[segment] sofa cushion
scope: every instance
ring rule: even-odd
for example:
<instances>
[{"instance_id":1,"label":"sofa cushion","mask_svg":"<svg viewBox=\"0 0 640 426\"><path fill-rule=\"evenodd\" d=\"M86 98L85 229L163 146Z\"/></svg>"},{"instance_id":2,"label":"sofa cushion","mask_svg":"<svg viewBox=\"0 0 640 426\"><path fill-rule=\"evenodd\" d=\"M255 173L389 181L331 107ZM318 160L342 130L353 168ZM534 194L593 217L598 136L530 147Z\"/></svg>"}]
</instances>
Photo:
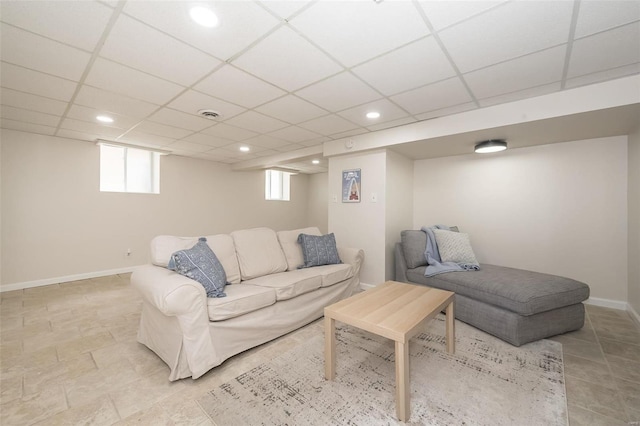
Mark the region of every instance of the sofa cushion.
<instances>
[{"instance_id":1,"label":"sofa cushion","mask_svg":"<svg viewBox=\"0 0 640 426\"><path fill-rule=\"evenodd\" d=\"M485 264L481 264L481 270L468 272L449 272L430 277L424 277L425 267L421 267L407 270L407 279L412 282L423 284L428 286L451 291L488 304L500 307L525 316L531 315L574 304L580 303L589 297L589 287L584 283L568 278L524 270Z\"/></svg>"},{"instance_id":2,"label":"sofa cushion","mask_svg":"<svg viewBox=\"0 0 640 426\"><path fill-rule=\"evenodd\" d=\"M302 248L298 242L298 237L300 234L317 235L322 235L320 231L317 227L311 227L307 228L303 228L294 230L277 232L277 236L287 261L288 266L288 270L295 270L304 263Z\"/></svg>"},{"instance_id":3,"label":"sofa cushion","mask_svg":"<svg viewBox=\"0 0 640 426\"><path fill-rule=\"evenodd\" d=\"M321 287L329 287L352 277L353 277L353 267L349 264L336 264L332 265L317 266L311 269L320 274L322 278L322 282Z\"/></svg>"},{"instance_id":4,"label":"sofa cushion","mask_svg":"<svg viewBox=\"0 0 640 426\"><path fill-rule=\"evenodd\" d=\"M233 284L239 283L241 278L233 240L228 234L219 234L217 235L206 236L208 245L213 251L225 270L228 282ZM154 237L151 243L151 255L152 263L158 266L167 267L172 254L177 251L192 248L197 242L199 237L182 237L162 235Z\"/></svg>"},{"instance_id":5,"label":"sofa cushion","mask_svg":"<svg viewBox=\"0 0 640 426\"><path fill-rule=\"evenodd\" d=\"M420 230L403 230L401 233L401 237L402 249L408 269L413 269L418 267L427 265L427 261L425 255L427 238L427 234Z\"/></svg>"},{"instance_id":6,"label":"sofa cushion","mask_svg":"<svg viewBox=\"0 0 640 426\"><path fill-rule=\"evenodd\" d=\"M221 321L248 313L271 305L276 302L276 292L270 288L242 284L226 286L227 297L223 298L208 298L207 301L208 316L211 321Z\"/></svg>"},{"instance_id":7,"label":"sofa cushion","mask_svg":"<svg viewBox=\"0 0 640 426\"><path fill-rule=\"evenodd\" d=\"M322 276L316 268L312 268L271 274L259 277L251 280L245 281L239 285L251 285L270 288L274 289L276 293L276 298L278 301L290 299L317 289L321 287L322 283Z\"/></svg>"},{"instance_id":8,"label":"sofa cushion","mask_svg":"<svg viewBox=\"0 0 640 426\"><path fill-rule=\"evenodd\" d=\"M479 266L478 262L473 251L468 234L437 229L433 230L442 262L452 262L460 264Z\"/></svg>"},{"instance_id":9,"label":"sofa cushion","mask_svg":"<svg viewBox=\"0 0 640 426\"><path fill-rule=\"evenodd\" d=\"M302 249L304 262L299 268L304 268L332 264L338 264L342 263L338 252L334 234L330 232L330 234L319 236L314 235L300 234L298 237L298 242Z\"/></svg>"},{"instance_id":10,"label":"sofa cushion","mask_svg":"<svg viewBox=\"0 0 640 426\"><path fill-rule=\"evenodd\" d=\"M192 248L178 251L172 254L168 265L168 269L173 270L180 274L197 281L202 284L206 291L207 297L212 298L226 297L224 290L227 282L225 272L223 267L214 253L206 243L206 238L202 237L198 241Z\"/></svg>"},{"instance_id":11,"label":"sofa cushion","mask_svg":"<svg viewBox=\"0 0 640 426\"><path fill-rule=\"evenodd\" d=\"M249 280L266 275L287 271L287 261L279 243L275 231L268 228L255 228L253 229L241 230L230 233L234 243L241 274L242 280Z\"/></svg>"}]
</instances>

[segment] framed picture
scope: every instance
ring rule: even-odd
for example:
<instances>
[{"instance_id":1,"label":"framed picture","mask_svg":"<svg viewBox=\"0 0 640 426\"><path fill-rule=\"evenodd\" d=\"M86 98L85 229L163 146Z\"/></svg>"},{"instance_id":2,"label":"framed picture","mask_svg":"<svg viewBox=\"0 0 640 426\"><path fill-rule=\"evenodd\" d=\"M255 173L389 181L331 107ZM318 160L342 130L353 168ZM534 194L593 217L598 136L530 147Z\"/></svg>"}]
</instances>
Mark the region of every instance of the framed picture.
<instances>
[{"instance_id":1,"label":"framed picture","mask_svg":"<svg viewBox=\"0 0 640 426\"><path fill-rule=\"evenodd\" d=\"M361 199L361 169L352 169L348 170L344 170L342 173L342 203L359 203Z\"/></svg>"}]
</instances>

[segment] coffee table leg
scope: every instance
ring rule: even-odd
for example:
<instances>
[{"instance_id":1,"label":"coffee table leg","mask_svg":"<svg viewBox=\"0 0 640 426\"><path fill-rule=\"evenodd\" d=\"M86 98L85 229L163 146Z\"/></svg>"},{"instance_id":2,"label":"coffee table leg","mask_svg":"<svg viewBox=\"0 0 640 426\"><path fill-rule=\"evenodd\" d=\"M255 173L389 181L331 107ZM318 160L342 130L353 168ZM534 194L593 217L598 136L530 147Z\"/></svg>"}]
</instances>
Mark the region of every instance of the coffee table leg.
<instances>
[{"instance_id":1,"label":"coffee table leg","mask_svg":"<svg viewBox=\"0 0 640 426\"><path fill-rule=\"evenodd\" d=\"M335 376L335 319L325 316L325 376L326 380L333 380Z\"/></svg>"},{"instance_id":2,"label":"coffee table leg","mask_svg":"<svg viewBox=\"0 0 640 426\"><path fill-rule=\"evenodd\" d=\"M446 308L446 336L447 352L451 354L455 353L455 322L454 303L453 299L450 304Z\"/></svg>"},{"instance_id":3,"label":"coffee table leg","mask_svg":"<svg viewBox=\"0 0 640 426\"><path fill-rule=\"evenodd\" d=\"M410 418L410 373L409 350L409 340L405 343L395 341L396 359L396 412L399 420L405 422Z\"/></svg>"}]
</instances>

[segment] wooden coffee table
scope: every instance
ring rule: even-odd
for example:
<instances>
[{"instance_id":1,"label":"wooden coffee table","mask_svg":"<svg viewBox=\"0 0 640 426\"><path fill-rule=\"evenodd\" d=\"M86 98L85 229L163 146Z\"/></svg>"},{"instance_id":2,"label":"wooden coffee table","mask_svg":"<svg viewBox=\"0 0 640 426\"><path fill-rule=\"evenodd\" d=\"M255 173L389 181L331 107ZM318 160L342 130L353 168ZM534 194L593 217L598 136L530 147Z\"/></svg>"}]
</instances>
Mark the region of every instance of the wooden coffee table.
<instances>
[{"instance_id":1,"label":"wooden coffee table","mask_svg":"<svg viewBox=\"0 0 640 426\"><path fill-rule=\"evenodd\" d=\"M448 353L455 353L454 308L454 293L423 286L388 281L383 284L355 295L329 306L324 309L325 323L325 378L332 381L335 376L335 321L337 320L395 341L396 363L396 414L400 421L407 421L410 417L410 386L409 341L413 336L423 331L427 321L433 318L446 307L446 345Z\"/></svg>"}]
</instances>

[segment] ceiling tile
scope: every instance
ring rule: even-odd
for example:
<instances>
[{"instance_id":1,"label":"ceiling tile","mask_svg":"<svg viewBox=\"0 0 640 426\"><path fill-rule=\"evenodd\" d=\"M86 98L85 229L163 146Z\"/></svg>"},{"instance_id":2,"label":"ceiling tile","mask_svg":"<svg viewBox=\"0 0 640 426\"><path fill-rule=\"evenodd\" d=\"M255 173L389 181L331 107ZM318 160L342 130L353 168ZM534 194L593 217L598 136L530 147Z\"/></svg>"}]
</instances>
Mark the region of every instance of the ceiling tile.
<instances>
[{"instance_id":1,"label":"ceiling tile","mask_svg":"<svg viewBox=\"0 0 640 426\"><path fill-rule=\"evenodd\" d=\"M178 141L172 143L165 148L171 150L176 150L194 152L202 153L208 151L212 150L212 146L203 145L182 140Z\"/></svg>"},{"instance_id":2,"label":"ceiling tile","mask_svg":"<svg viewBox=\"0 0 640 426\"><path fill-rule=\"evenodd\" d=\"M466 1L449 1L435 0L433 1L420 1L419 3L426 15L429 21L433 26L436 31L440 30L446 27L464 20L505 2L504 0L500 1L486 1L482 0Z\"/></svg>"},{"instance_id":3,"label":"ceiling tile","mask_svg":"<svg viewBox=\"0 0 640 426\"><path fill-rule=\"evenodd\" d=\"M218 66L221 62L209 55L125 15L121 15L113 28L100 52L101 56L173 82L186 86L190 86Z\"/></svg>"},{"instance_id":4,"label":"ceiling tile","mask_svg":"<svg viewBox=\"0 0 640 426\"><path fill-rule=\"evenodd\" d=\"M581 1L575 32L575 38L579 38L635 21L640 20L640 1L621 1L612 0L608 1Z\"/></svg>"},{"instance_id":5,"label":"ceiling tile","mask_svg":"<svg viewBox=\"0 0 640 426\"><path fill-rule=\"evenodd\" d=\"M227 119L243 112L245 108L241 107L193 90L188 90L166 106L177 110L198 116L198 111L204 109L211 109L221 114L223 119Z\"/></svg>"},{"instance_id":6,"label":"ceiling tile","mask_svg":"<svg viewBox=\"0 0 640 426\"><path fill-rule=\"evenodd\" d=\"M466 74L463 77L477 99L492 97L554 82L559 82L562 78L565 59L566 46L562 45L551 49L532 54Z\"/></svg>"},{"instance_id":7,"label":"ceiling tile","mask_svg":"<svg viewBox=\"0 0 640 426\"><path fill-rule=\"evenodd\" d=\"M331 1L319 1L292 19L290 23L344 65L349 67L386 52L429 34L429 30L411 2L405 1L386 1L382 2L366 1L339 2Z\"/></svg>"},{"instance_id":8,"label":"ceiling tile","mask_svg":"<svg viewBox=\"0 0 640 426\"><path fill-rule=\"evenodd\" d=\"M124 133L127 130L101 125L101 124L66 118L60 125L61 129L70 130L87 134L96 135L101 135L98 137L109 139L115 139Z\"/></svg>"},{"instance_id":9,"label":"ceiling tile","mask_svg":"<svg viewBox=\"0 0 640 426\"><path fill-rule=\"evenodd\" d=\"M241 141L253 137L257 135L257 133L248 130L233 126L223 123L221 123L206 129L202 131L202 133L234 141Z\"/></svg>"},{"instance_id":10,"label":"ceiling tile","mask_svg":"<svg viewBox=\"0 0 640 426\"><path fill-rule=\"evenodd\" d=\"M4 119L19 121L34 124L53 127L56 127L60 121L61 116L37 112L26 109L18 108L6 105L2 105L0 109L0 116Z\"/></svg>"},{"instance_id":11,"label":"ceiling tile","mask_svg":"<svg viewBox=\"0 0 640 426\"><path fill-rule=\"evenodd\" d=\"M60 101L26 93L6 88L2 88L0 91L0 97L3 105L7 105L18 108L29 109L33 111L61 116L62 116L66 109L68 103Z\"/></svg>"},{"instance_id":12,"label":"ceiling tile","mask_svg":"<svg viewBox=\"0 0 640 426\"><path fill-rule=\"evenodd\" d=\"M323 136L318 138L310 140L300 142L299 145L301 145L305 147L315 146L323 144L323 143L331 140L333 139L326 136Z\"/></svg>"},{"instance_id":13,"label":"ceiling tile","mask_svg":"<svg viewBox=\"0 0 640 426\"><path fill-rule=\"evenodd\" d=\"M288 124L279 120L275 119L253 111L248 111L244 113L225 121L228 123L228 124L260 133L268 133L287 126Z\"/></svg>"},{"instance_id":14,"label":"ceiling tile","mask_svg":"<svg viewBox=\"0 0 640 426\"><path fill-rule=\"evenodd\" d=\"M105 29L113 10L106 6L96 2L82 1L2 1L1 6L2 21L63 43L92 52Z\"/></svg>"},{"instance_id":15,"label":"ceiling tile","mask_svg":"<svg viewBox=\"0 0 640 426\"><path fill-rule=\"evenodd\" d=\"M304 148L305 146L301 144L289 144L284 146L276 148L275 149L276 151L281 152L289 152Z\"/></svg>"},{"instance_id":16,"label":"ceiling tile","mask_svg":"<svg viewBox=\"0 0 640 426\"><path fill-rule=\"evenodd\" d=\"M275 137L291 142L300 142L308 140L317 138L321 136L316 133L310 131L297 126L290 126L271 133L269 134Z\"/></svg>"},{"instance_id":17,"label":"ceiling tile","mask_svg":"<svg viewBox=\"0 0 640 426\"><path fill-rule=\"evenodd\" d=\"M542 2L521 1L508 3L469 20L448 28L439 33L441 40L462 73L470 71L567 42L572 13L573 2L557 1Z\"/></svg>"},{"instance_id":18,"label":"ceiling tile","mask_svg":"<svg viewBox=\"0 0 640 426\"><path fill-rule=\"evenodd\" d=\"M418 41L359 66L352 71L374 87L386 95L391 95L418 87L454 76L456 73L449 61L433 37L429 37Z\"/></svg>"},{"instance_id":19,"label":"ceiling tile","mask_svg":"<svg viewBox=\"0 0 640 426\"><path fill-rule=\"evenodd\" d=\"M163 108L148 118L148 120L172 126L195 131L200 131L215 124L215 122L199 116L167 108Z\"/></svg>"},{"instance_id":20,"label":"ceiling tile","mask_svg":"<svg viewBox=\"0 0 640 426\"><path fill-rule=\"evenodd\" d=\"M154 135L152 135L134 130L129 132L123 136L119 138L119 141L146 146L165 147L171 143L175 142L175 139Z\"/></svg>"},{"instance_id":21,"label":"ceiling tile","mask_svg":"<svg viewBox=\"0 0 640 426\"><path fill-rule=\"evenodd\" d=\"M21 131L31 133L41 134L48 135L54 135L56 128L54 127L46 126L18 121L2 118L0 120L0 128Z\"/></svg>"},{"instance_id":22,"label":"ceiling tile","mask_svg":"<svg viewBox=\"0 0 640 426\"><path fill-rule=\"evenodd\" d=\"M331 135L342 132L352 130L358 128L358 126L336 115L332 114L305 122L300 124L300 126L322 135Z\"/></svg>"},{"instance_id":23,"label":"ceiling tile","mask_svg":"<svg viewBox=\"0 0 640 426\"><path fill-rule=\"evenodd\" d=\"M500 95L479 100L480 107L484 107L511 102L522 99L540 96L558 91L561 89L561 85L559 81L554 83L528 88L524 90L516 91Z\"/></svg>"},{"instance_id":24,"label":"ceiling tile","mask_svg":"<svg viewBox=\"0 0 640 426\"><path fill-rule=\"evenodd\" d=\"M148 121L144 121L136 126L134 130L154 135L164 136L175 139L180 139L192 133L192 131L175 127L165 125L154 122Z\"/></svg>"},{"instance_id":25,"label":"ceiling tile","mask_svg":"<svg viewBox=\"0 0 640 426\"><path fill-rule=\"evenodd\" d=\"M259 136L252 138L242 142L244 144L251 146L258 146L264 148L272 149L283 146L287 145L291 143L278 138L266 135L259 135Z\"/></svg>"},{"instance_id":26,"label":"ceiling tile","mask_svg":"<svg viewBox=\"0 0 640 426\"><path fill-rule=\"evenodd\" d=\"M205 79L194 87L194 89L219 98L248 108L252 108L265 103L286 94L285 92L280 89L230 65L226 65Z\"/></svg>"},{"instance_id":27,"label":"ceiling tile","mask_svg":"<svg viewBox=\"0 0 640 426\"><path fill-rule=\"evenodd\" d=\"M338 133L331 135L332 139L339 139L347 137L350 137L365 133L367 132L367 129L363 128L358 128L354 129Z\"/></svg>"},{"instance_id":28,"label":"ceiling tile","mask_svg":"<svg viewBox=\"0 0 640 426\"><path fill-rule=\"evenodd\" d=\"M140 118L126 116L114 113L110 111L86 107L79 105L73 105L67 113L66 117L92 123L98 124L102 126L113 127L123 129L127 129L139 122ZM101 123L96 120L97 115L107 115L115 120L113 123Z\"/></svg>"},{"instance_id":29,"label":"ceiling tile","mask_svg":"<svg viewBox=\"0 0 640 426\"><path fill-rule=\"evenodd\" d=\"M288 95L256 108L256 111L279 119L283 121L295 124L325 115L329 112L293 95Z\"/></svg>"},{"instance_id":30,"label":"ceiling tile","mask_svg":"<svg viewBox=\"0 0 640 426\"><path fill-rule=\"evenodd\" d=\"M129 1L125 6L124 12L167 33L223 60L227 60L253 43L280 23L275 17L254 2L244 1L226 1L208 2L207 4L218 16L220 23L218 27L210 28L205 28L194 23L189 16L190 2L171 2Z\"/></svg>"},{"instance_id":31,"label":"ceiling tile","mask_svg":"<svg viewBox=\"0 0 640 426\"><path fill-rule=\"evenodd\" d=\"M90 54L77 49L2 23L0 27L0 45L2 53L2 60L23 67L76 81L80 79L90 59Z\"/></svg>"},{"instance_id":32,"label":"ceiling tile","mask_svg":"<svg viewBox=\"0 0 640 426\"><path fill-rule=\"evenodd\" d=\"M386 99L382 99L377 101L376 101L340 112L338 115L362 126L368 127L375 123L381 123L409 116L406 112ZM366 114L374 111L380 113L380 117L377 119L367 119Z\"/></svg>"},{"instance_id":33,"label":"ceiling tile","mask_svg":"<svg viewBox=\"0 0 640 426\"><path fill-rule=\"evenodd\" d=\"M302 8L312 3L311 1L301 0L294 1L286 0L261 0L260 2L266 7L281 18L286 19L290 17L295 13L299 12Z\"/></svg>"},{"instance_id":34,"label":"ceiling tile","mask_svg":"<svg viewBox=\"0 0 640 426\"><path fill-rule=\"evenodd\" d=\"M108 60L98 58L92 67L85 81L86 84L99 88L126 95L135 98L160 105L167 102L185 89L178 85L142 72L129 68Z\"/></svg>"},{"instance_id":35,"label":"ceiling tile","mask_svg":"<svg viewBox=\"0 0 640 426\"><path fill-rule=\"evenodd\" d=\"M565 86L566 89L597 83L640 73L640 63L638 63L611 69L600 72L585 75L567 80Z\"/></svg>"},{"instance_id":36,"label":"ceiling tile","mask_svg":"<svg viewBox=\"0 0 640 426\"><path fill-rule=\"evenodd\" d=\"M242 142L240 143L236 143L217 149L213 152L221 151L219 152L226 152L230 155L242 159L248 159L248 157L255 158L255 153L266 150L267 149L259 146L251 145ZM240 147L245 147L243 146L248 146L251 150L248 152L240 151Z\"/></svg>"},{"instance_id":37,"label":"ceiling tile","mask_svg":"<svg viewBox=\"0 0 640 426\"><path fill-rule=\"evenodd\" d=\"M56 133L55 131L55 136L71 139L81 140L84 141L96 143L95 142L97 139L106 138L105 136L98 133L90 133L60 128Z\"/></svg>"},{"instance_id":38,"label":"ceiling tile","mask_svg":"<svg viewBox=\"0 0 640 426\"><path fill-rule=\"evenodd\" d=\"M228 145L235 143L234 141L214 136L201 133L196 133L183 138L182 140L212 147L220 147Z\"/></svg>"},{"instance_id":39,"label":"ceiling tile","mask_svg":"<svg viewBox=\"0 0 640 426\"><path fill-rule=\"evenodd\" d=\"M616 29L604 32L578 40L574 41L569 64L568 78L589 74L640 62L640 21Z\"/></svg>"},{"instance_id":40,"label":"ceiling tile","mask_svg":"<svg viewBox=\"0 0 640 426\"><path fill-rule=\"evenodd\" d=\"M77 87L77 83L72 81L30 70L25 68L2 62L0 70L0 80L3 87L9 88L49 98L65 101L70 101Z\"/></svg>"},{"instance_id":41,"label":"ceiling tile","mask_svg":"<svg viewBox=\"0 0 640 426\"><path fill-rule=\"evenodd\" d=\"M417 120L426 120L430 119L459 113L475 109L477 109L477 105L473 102L469 102L461 104L430 111L425 113L416 115Z\"/></svg>"},{"instance_id":42,"label":"ceiling tile","mask_svg":"<svg viewBox=\"0 0 640 426\"><path fill-rule=\"evenodd\" d=\"M429 111L448 107L471 101L471 96L457 77L436 83L391 97L393 101L412 114L418 114Z\"/></svg>"},{"instance_id":43,"label":"ceiling tile","mask_svg":"<svg viewBox=\"0 0 640 426\"><path fill-rule=\"evenodd\" d=\"M323 108L333 111L338 111L381 98L380 94L371 88L347 71L312 85L296 92L296 95L313 103Z\"/></svg>"},{"instance_id":44,"label":"ceiling tile","mask_svg":"<svg viewBox=\"0 0 640 426\"><path fill-rule=\"evenodd\" d=\"M139 118L146 117L158 108L158 106L150 103L128 97L85 85L81 87L75 100L75 104L100 110L116 112L122 115Z\"/></svg>"},{"instance_id":45,"label":"ceiling tile","mask_svg":"<svg viewBox=\"0 0 640 426\"><path fill-rule=\"evenodd\" d=\"M310 43L289 28L282 27L262 40L233 62L237 66L288 91L293 91L340 71L343 69Z\"/></svg>"},{"instance_id":46,"label":"ceiling tile","mask_svg":"<svg viewBox=\"0 0 640 426\"><path fill-rule=\"evenodd\" d=\"M386 122L383 123L366 126L370 131L376 131L385 129L395 127L412 123L418 121L414 118L410 117L400 119Z\"/></svg>"},{"instance_id":47,"label":"ceiling tile","mask_svg":"<svg viewBox=\"0 0 640 426\"><path fill-rule=\"evenodd\" d=\"M232 160L227 157L223 156L218 153L214 154L210 153L212 152L210 151L207 152L194 154L192 157L201 159L209 161L213 161L221 163L226 164L233 162L235 160Z\"/></svg>"}]
</instances>

